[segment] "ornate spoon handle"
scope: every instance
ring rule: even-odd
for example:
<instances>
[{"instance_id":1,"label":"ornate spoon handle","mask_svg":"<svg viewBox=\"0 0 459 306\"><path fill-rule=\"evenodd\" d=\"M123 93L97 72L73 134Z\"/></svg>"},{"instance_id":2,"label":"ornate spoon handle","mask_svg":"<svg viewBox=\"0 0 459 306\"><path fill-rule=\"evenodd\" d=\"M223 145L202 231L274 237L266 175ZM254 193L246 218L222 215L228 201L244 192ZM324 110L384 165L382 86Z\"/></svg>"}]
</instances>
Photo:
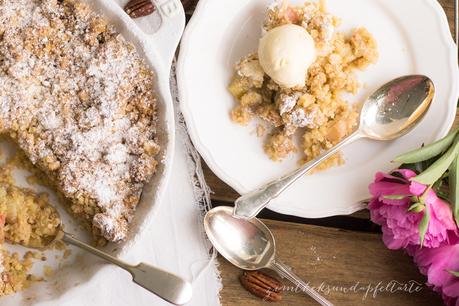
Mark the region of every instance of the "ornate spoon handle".
<instances>
[{"instance_id":1,"label":"ornate spoon handle","mask_svg":"<svg viewBox=\"0 0 459 306\"><path fill-rule=\"evenodd\" d=\"M363 137L359 131L357 131L346 138L332 148L313 160L307 163L300 168L285 176L269 183L256 190L239 197L235 202L234 215L236 217L248 219L254 218L262 209L268 205L271 200L277 197L292 184L309 171L334 154L342 148L358 139Z\"/></svg>"}]
</instances>

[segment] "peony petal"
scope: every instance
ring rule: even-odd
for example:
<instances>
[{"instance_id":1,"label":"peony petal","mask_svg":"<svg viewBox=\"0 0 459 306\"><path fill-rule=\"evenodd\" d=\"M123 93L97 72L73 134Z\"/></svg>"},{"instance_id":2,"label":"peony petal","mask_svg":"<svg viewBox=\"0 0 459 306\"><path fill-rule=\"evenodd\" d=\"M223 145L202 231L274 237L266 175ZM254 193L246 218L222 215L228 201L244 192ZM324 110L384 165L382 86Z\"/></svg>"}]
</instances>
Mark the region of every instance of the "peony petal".
<instances>
[{"instance_id":1,"label":"peony petal","mask_svg":"<svg viewBox=\"0 0 459 306\"><path fill-rule=\"evenodd\" d=\"M446 285L443 288L443 293L451 297L459 297L459 279L456 277Z\"/></svg>"},{"instance_id":2,"label":"peony petal","mask_svg":"<svg viewBox=\"0 0 459 306\"><path fill-rule=\"evenodd\" d=\"M408 197L406 197L402 199L394 199L386 198L387 195L383 195L379 197L379 200L385 204L389 205L402 206L402 205L404 206L408 205L411 201L412 200Z\"/></svg>"},{"instance_id":3,"label":"peony petal","mask_svg":"<svg viewBox=\"0 0 459 306\"><path fill-rule=\"evenodd\" d=\"M392 250L397 250L402 248L405 247L405 241L397 239L394 238L392 231L388 230L387 227L383 226L382 230L383 234L383 241L387 248L388 248Z\"/></svg>"},{"instance_id":4,"label":"peony petal","mask_svg":"<svg viewBox=\"0 0 459 306\"><path fill-rule=\"evenodd\" d=\"M407 179L409 179L413 177L417 176L417 173L412 170L408 169L397 169L391 172L394 173L398 173L400 174Z\"/></svg>"},{"instance_id":5,"label":"peony petal","mask_svg":"<svg viewBox=\"0 0 459 306\"><path fill-rule=\"evenodd\" d=\"M369 204L368 207L370 211L370 215L372 222L381 225L385 222L385 217L381 214L379 209L376 207L380 206L379 207L381 206L381 201L380 203L377 199L373 199Z\"/></svg>"},{"instance_id":6,"label":"peony petal","mask_svg":"<svg viewBox=\"0 0 459 306\"><path fill-rule=\"evenodd\" d=\"M387 181L398 182L402 184L406 184L409 183L409 180L405 178L403 178L386 173L382 172L377 172L375 176L375 182L383 181L385 180Z\"/></svg>"},{"instance_id":7,"label":"peony petal","mask_svg":"<svg viewBox=\"0 0 459 306\"><path fill-rule=\"evenodd\" d=\"M382 195L410 195L411 193L409 187L409 185L390 182L386 182L383 181L370 184L369 187L370 192L374 197L378 197Z\"/></svg>"},{"instance_id":8,"label":"peony petal","mask_svg":"<svg viewBox=\"0 0 459 306\"><path fill-rule=\"evenodd\" d=\"M415 181L412 181L410 184L410 191L413 195L420 196L423 194L427 187L427 186L422 184Z\"/></svg>"},{"instance_id":9,"label":"peony petal","mask_svg":"<svg viewBox=\"0 0 459 306\"><path fill-rule=\"evenodd\" d=\"M457 227L455 222L453 218L453 214L450 207L447 203L440 199L435 196L436 199L432 202L426 200L427 205L429 205L429 207L431 214L434 218L434 220L438 220L438 223L445 227L446 229L453 230L457 231Z\"/></svg>"},{"instance_id":10,"label":"peony petal","mask_svg":"<svg viewBox=\"0 0 459 306\"><path fill-rule=\"evenodd\" d=\"M451 275L447 270L451 270L456 271L459 267L459 244L454 245L445 245L441 247L430 249L425 248L415 251L414 259L420 268L422 270L427 271L428 281L431 284L436 287L441 288L446 285L453 286L453 283L459 282L459 279Z\"/></svg>"},{"instance_id":11,"label":"peony petal","mask_svg":"<svg viewBox=\"0 0 459 306\"><path fill-rule=\"evenodd\" d=\"M421 271L429 275L429 279L435 287L447 277L442 269L437 270L439 266L429 262L431 254L426 251L422 252L415 251L420 246L419 225L425 212L411 212L407 210L412 203L411 195L419 196L424 194L427 187L416 182L410 182L404 179L413 177L417 174L412 170L401 169L393 172L401 174L403 178L380 172L375 175L375 182L369 185L369 189L373 197L368 206L372 221L381 225L383 233L383 241L389 249L409 248L411 254L419 264ZM451 209L447 203L438 198L433 190L429 190L424 199L431 216L423 244L425 250L442 247L454 241L459 241L458 230L452 215ZM395 195L406 196L399 199L386 198ZM444 263L440 258L437 262Z\"/></svg>"}]
</instances>

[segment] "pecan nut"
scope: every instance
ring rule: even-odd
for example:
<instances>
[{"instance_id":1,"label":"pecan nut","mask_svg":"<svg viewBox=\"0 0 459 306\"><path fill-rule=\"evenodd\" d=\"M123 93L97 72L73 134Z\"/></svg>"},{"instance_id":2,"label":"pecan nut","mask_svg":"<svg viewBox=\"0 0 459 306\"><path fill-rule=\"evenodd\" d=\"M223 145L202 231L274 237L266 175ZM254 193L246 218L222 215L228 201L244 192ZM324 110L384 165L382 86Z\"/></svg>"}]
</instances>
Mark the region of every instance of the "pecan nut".
<instances>
[{"instance_id":1,"label":"pecan nut","mask_svg":"<svg viewBox=\"0 0 459 306\"><path fill-rule=\"evenodd\" d=\"M266 301L272 302L276 302L282 300L282 292L283 284L273 277L259 271L244 271L240 278L240 282L245 289L254 295Z\"/></svg>"},{"instance_id":2,"label":"pecan nut","mask_svg":"<svg viewBox=\"0 0 459 306\"><path fill-rule=\"evenodd\" d=\"M125 12L132 18L137 18L146 16L152 14L155 10L156 9L153 3L149 0L132 0L128 2L124 8Z\"/></svg>"}]
</instances>

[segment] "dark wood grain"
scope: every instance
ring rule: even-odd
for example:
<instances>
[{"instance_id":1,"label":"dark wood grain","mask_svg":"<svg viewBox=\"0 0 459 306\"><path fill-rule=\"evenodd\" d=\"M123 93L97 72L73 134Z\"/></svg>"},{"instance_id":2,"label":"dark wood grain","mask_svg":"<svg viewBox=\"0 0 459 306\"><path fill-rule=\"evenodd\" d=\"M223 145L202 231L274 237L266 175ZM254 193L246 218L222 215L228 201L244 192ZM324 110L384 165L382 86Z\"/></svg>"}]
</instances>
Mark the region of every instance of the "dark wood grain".
<instances>
[{"instance_id":1,"label":"dark wood grain","mask_svg":"<svg viewBox=\"0 0 459 306\"><path fill-rule=\"evenodd\" d=\"M294 272L315 287L320 288L334 287L327 295L325 289L321 294L326 294L327 298L336 305L373 305L428 306L441 305L441 299L424 285L425 280L423 276L419 274L416 267L408 256L402 253L388 250L382 243L379 235L368 233L360 233L336 229L265 220L266 223L273 232L276 238L279 258L288 265L294 268ZM221 298L223 306L242 305L248 306L263 305L267 304L251 295L242 288L238 281L241 271L230 264L224 259L219 260L223 284ZM387 286L391 281L406 284L412 282L418 285L421 290L412 294L403 291L378 293L374 299L371 292L365 297L368 286L376 287L381 281L381 286ZM286 291L282 302L276 305L318 305L302 293L296 293ZM355 292L343 292L345 288L350 288L358 283L358 287L366 288ZM288 286L288 281L283 283Z\"/></svg>"},{"instance_id":2,"label":"dark wood grain","mask_svg":"<svg viewBox=\"0 0 459 306\"><path fill-rule=\"evenodd\" d=\"M356 292L343 293L344 288L350 288L354 285L364 288L375 286L380 282L384 285L392 281L403 283L414 281L421 284L425 283L425 277L419 274L410 257L401 252L388 250L382 242L378 228L369 221L368 211L361 211L353 215L312 220L279 215L265 210L261 216L270 219L294 221L295 223L271 220L264 220L276 237L280 257L287 264L295 268L295 272L314 286L324 283L323 289L328 285L333 288L327 296L336 305L354 306L361 305L433 306L442 304L440 297L424 286L417 293L398 292L394 293L382 292L373 297L371 292L365 297L366 288ZM219 259L223 288L221 292L221 301L223 306L252 306L269 304L249 294L239 283L238 278L242 272L220 257ZM230 205L240 195L216 177L206 165L204 170L208 184L213 191L212 198L214 205ZM317 305L314 301L300 293L285 292L283 301L276 305ZM452 33L454 29L454 0L439 0L447 15ZM459 116L457 116L455 126L459 121Z\"/></svg>"},{"instance_id":3,"label":"dark wood grain","mask_svg":"<svg viewBox=\"0 0 459 306\"><path fill-rule=\"evenodd\" d=\"M451 32L453 37L455 36L454 33L454 8L455 3L454 0L439 0L438 2L440 3L445 11L446 14L449 22Z\"/></svg>"}]
</instances>

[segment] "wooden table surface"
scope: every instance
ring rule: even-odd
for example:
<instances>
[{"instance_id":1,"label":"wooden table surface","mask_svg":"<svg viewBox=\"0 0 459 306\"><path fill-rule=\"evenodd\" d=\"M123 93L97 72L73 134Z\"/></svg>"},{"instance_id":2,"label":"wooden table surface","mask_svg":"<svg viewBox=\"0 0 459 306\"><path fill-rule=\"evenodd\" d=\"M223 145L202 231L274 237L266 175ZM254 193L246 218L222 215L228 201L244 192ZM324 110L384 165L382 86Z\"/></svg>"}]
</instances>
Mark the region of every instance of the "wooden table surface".
<instances>
[{"instance_id":1,"label":"wooden table surface","mask_svg":"<svg viewBox=\"0 0 459 306\"><path fill-rule=\"evenodd\" d=\"M276 236L279 257L299 275L324 294L336 305L372 305L429 306L442 305L441 299L424 285L425 277L418 273L417 269L408 256L399 251L389 251L381 241L380 228L370 222L368 211L361 211L349 216L342 216L320 219L306 219L284 216L266 210L260 215ZM219 259L223 288L221 292L221 301L224 306L237 305L264 305L268 303L253 296L242 288L238 279L242 272L220 257ZM238 194L214 175L206 166L205 168L206 179L213 192L212 198L214 206L223 205L232 205ZM284 299L276 305L318 305L302 293L284 292ZM439 0L448 15L452 32L454 29L454 0Z\"/></svg>"}]
</instances>

